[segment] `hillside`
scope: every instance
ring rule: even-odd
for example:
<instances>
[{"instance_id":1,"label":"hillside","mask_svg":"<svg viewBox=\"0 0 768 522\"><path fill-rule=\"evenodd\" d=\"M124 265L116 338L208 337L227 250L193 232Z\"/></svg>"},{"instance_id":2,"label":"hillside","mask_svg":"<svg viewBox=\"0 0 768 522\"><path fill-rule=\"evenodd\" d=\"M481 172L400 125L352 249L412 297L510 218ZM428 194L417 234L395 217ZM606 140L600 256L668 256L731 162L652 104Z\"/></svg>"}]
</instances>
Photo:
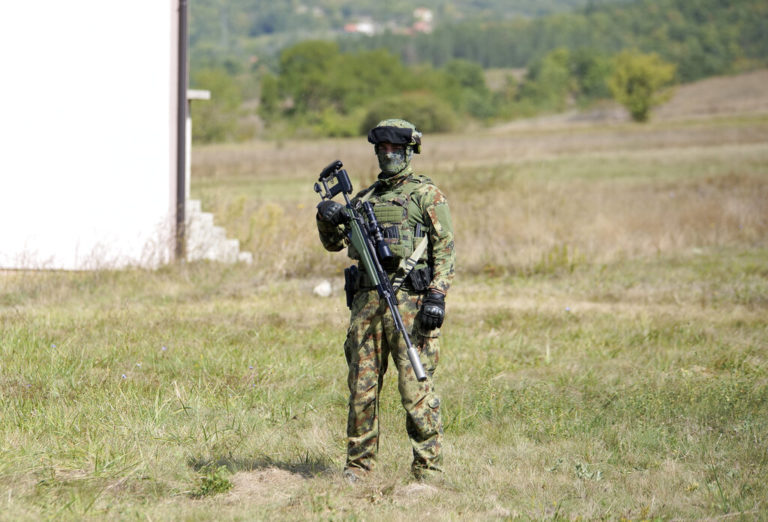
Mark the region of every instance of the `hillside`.
<instances>
[{"instance_id":1,"label":"hillside","mask_svg":"<svg viewBox=\"0 0 768 522\"><path fill-rule=\"evenodd\" d=\"M672 99L657 110L656 117L660 120L668 120L686 118L698 118L726 114L739 115L768 113L768 91L765 86L768 85L768 70L761 70L734 76L722 76L714 77L678 87Z\"/></svg>"},{"instance_id":2,"label":"hillside","mask_svg":"<svg viewBox=\"0 0 768 522\"><path fill-rule=\"evenodd\" d=\"M736 75L712 77L676 87L670 100L656 109L653 114L653 121L667 122L703 119L714 117L738 117L768 114L768 90L764 89L768 81L768 70L764 69ZM574 110L556 114L518 120L494 126L491 132L500 133L510 130L524 130L571 127L578 125L590 126L601 123L622 123L630 120L626 110L614 102L606 101L596 106L584 111Z\"/></svg>"},{"instance_id":3,"label":"hillside","mask_svg":"<svg viewBox=\"0 0 768 522\"><path fill-rule=\"evenodd\" d=\"M394 1L384 3L373 0L311 0L284 2L269 2L261 0L231 0L225 3L217 0L198 0L190 4L190 41L193 65L227 60L231 63L247 63L252 60L268 60L283 47L308 38L329 39L358 32L369 35L389 32L397 34L416 33L430 33L434 28L467 20L509 20L532 18L605 4L622 3L629 0L455 0L422 0L418 3Z\"/></svg>"},{"instance_id":4,"label":"hillside","mask_svg":"<svg viewBox=\"0 0 768 522\"><path fill-rule=\"evenodd\" d=\"M255 0L234 0L224 3L213 0L201 0L191 4L190 40L192 68L223 64L231 73L265 66L274 70L278 53L286 47L306 39L338 40L344 51L384 48L400 56L407 63L428 63L438 66L454 58L468 59L487 67L524 67L557 47L572 49L593 49L610 55L628 47L656 53L678 65L680 78L686 81L763 65L768 55L768 4L760 0L736 0L729 2L714 0L587 0L511 1L499 0L469 1L424 0L416 5L404 2L357 2L325 0L271 3Z\"/></svg>"},{"instance_id":5,"label":"hillside","mask_svg":"<svg viewBox=\"0 0 768 522\"><path fill-rule=\"evenodd\" d=\"M347 51L363 49L385 48L401 56L406 63L428 63L439 65L457 57L479 63L484 67L526 67L555 49L584 50L610 55L628 49L652 52L677 65L679 78L685 82L709 76L739 71L766 64L768 53L768 4L762 0L734 0L726 3L716 0L636 0L632 2L614 2L566 13L543 16L533 19L508 20L501 18L491 21L469 20L438 25L431 34L416 34L409 38L387 33L366 38L358 37L341 40L342 48Z\"/></svg>"}]
</instances>

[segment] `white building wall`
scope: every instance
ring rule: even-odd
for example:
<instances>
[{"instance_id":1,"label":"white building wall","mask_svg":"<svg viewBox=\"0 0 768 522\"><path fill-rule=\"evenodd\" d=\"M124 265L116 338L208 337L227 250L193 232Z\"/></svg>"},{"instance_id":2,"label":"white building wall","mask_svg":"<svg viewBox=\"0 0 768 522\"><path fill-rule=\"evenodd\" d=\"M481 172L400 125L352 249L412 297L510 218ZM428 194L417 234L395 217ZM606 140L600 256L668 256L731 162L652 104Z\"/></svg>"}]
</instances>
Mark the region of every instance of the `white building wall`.
<instances>
[{"instance_id":1,"label":"white building wall","mask_svg":"<svg viewBox=\"0 0 768 522\"><path fill-rule=\"evenodd\" d=\"M175 215L176 140L177 0L133 0L124 3L99 0L38 0L0 3L0 242L0 268L49 268L80 269L137 265L154 266L172 258Z\"/></svg>"}]
</instances>

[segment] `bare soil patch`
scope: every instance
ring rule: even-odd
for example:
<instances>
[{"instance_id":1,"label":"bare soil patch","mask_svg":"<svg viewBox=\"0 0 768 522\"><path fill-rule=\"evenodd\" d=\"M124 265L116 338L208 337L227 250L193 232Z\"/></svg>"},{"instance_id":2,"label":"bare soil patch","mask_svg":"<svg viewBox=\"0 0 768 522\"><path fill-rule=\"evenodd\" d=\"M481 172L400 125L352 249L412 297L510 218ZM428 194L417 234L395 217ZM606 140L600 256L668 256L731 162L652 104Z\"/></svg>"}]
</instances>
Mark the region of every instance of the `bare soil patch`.
<instances>
[{"instance_id":1,"label":"bare soil patch","mask_svg":"<svg viewBox=\"0 0 768 522\"><path fill-rule=\"evenodd\" d=\"M246 499L249 503L278 504L290 501L293 494L304 485L307 479L300 474L272 467L265 469L239 472L233 475L231 479L233 487L227 495L227 502L238 502Z\"/></svg>"},{"instance_id":2,"label":"bare soil patch","mask_svg":"<svg viewBox=\"0 0 768 522\"><path fill-rule=\"evenodd\" d=\"M415 482L396 488L393 496L400 505L412 505L420 503L426 499L430 498L438 493L438 489L434 486Z\"/></svg>"}]
</instances>

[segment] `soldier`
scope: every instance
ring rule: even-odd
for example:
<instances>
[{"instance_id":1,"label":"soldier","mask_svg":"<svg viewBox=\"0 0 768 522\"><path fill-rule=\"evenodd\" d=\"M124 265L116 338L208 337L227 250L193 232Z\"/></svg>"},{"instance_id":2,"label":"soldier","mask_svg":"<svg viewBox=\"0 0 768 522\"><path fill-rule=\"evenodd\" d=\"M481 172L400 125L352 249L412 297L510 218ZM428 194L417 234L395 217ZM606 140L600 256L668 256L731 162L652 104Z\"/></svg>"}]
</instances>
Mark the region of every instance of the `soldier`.
<instances>
[{"instance_id":1,"label":"soldier","mask_svg":"<svg viewBox=\"0 0 768 522\"><path fill-rule=\"evenodd\" d=\"M364 201L371 203L385 239L395 258L383 266L392 280L405 279L397 295L404 325L418 351L427 376L426 381L418 382L407 356L405 343L396 330L387 308L361 266L347 291L352 295L350 325L344 347L348 368L349 401L347 458L344 473L346 479L354 483L374 467L379 443L379 399L390 354L398 372L398 387L406 414L406 428L413 450L412 474L422 481L441 472L441 448L443 432L440 411L440 399L435 390L432 378L439 359L439 336L445 313L445 298L454 276L454 234L448 205L445 197L429 178L415 173L411 165L413 153L420 153L422 134L409 122L399 119L388 119L377 124L368 134L368 141L373 144L381 171L373 185L357 194L351 203L354 207ZM346 246L351 259L359 260L359 255L349 241L344 225L346 217L341 204L325 199L318 205L317 224L322 245L329 251L339 251Z\"/></svg>"}]
</instances>

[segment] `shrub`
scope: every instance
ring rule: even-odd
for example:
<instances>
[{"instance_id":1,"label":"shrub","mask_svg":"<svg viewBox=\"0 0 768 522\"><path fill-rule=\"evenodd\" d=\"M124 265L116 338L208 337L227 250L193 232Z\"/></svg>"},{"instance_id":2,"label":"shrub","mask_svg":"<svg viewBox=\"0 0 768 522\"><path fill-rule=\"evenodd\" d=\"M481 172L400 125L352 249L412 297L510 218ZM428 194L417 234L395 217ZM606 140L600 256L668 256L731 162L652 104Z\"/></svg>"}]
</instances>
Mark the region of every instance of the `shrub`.
<instances>
[{"instance_id":1,"label":"shrub","mask_svg":"<svg viewBox=\"0 0 768 522\"><path fill-rule=\"evenodd\" d=\"M360 132L364 134L381 120L389 118L401 118L411 122L422 132L448 132L454 130L457 124L457 116L453 109L444 102L427 93L412 93L379 100L371 105L361 123Z\"/></svg>"},{"instance_id":2,"label":"shrub","mask_svg":"<svg viewBox=\"0 0 768 522\"><path fill-rule=\"evenodd\" d=\"M228 472L227 468L224 466L215 467L209 466L202 469L201 472L199 487L190 493L190 496L194 498L200 498L226 492L232 488L232 483L226 476Z\"/></svg>"},{"instance_id":3,"label":"shrub","mask_svg":"<svg viewBox=\"0 0 768 522\"><path fill-rule=\"evenodd\" d=\"M671 93L667 92L662 94L661 89L671 84L675 76L675 66L663 60L655 53L645 54L634 51L625 51L616 56L614 73L610 78L608 84L616 100L627 108L633 120L639 122L648 120L651 108L662 103L668 99Z\"/></svg>"}]
</instances>

